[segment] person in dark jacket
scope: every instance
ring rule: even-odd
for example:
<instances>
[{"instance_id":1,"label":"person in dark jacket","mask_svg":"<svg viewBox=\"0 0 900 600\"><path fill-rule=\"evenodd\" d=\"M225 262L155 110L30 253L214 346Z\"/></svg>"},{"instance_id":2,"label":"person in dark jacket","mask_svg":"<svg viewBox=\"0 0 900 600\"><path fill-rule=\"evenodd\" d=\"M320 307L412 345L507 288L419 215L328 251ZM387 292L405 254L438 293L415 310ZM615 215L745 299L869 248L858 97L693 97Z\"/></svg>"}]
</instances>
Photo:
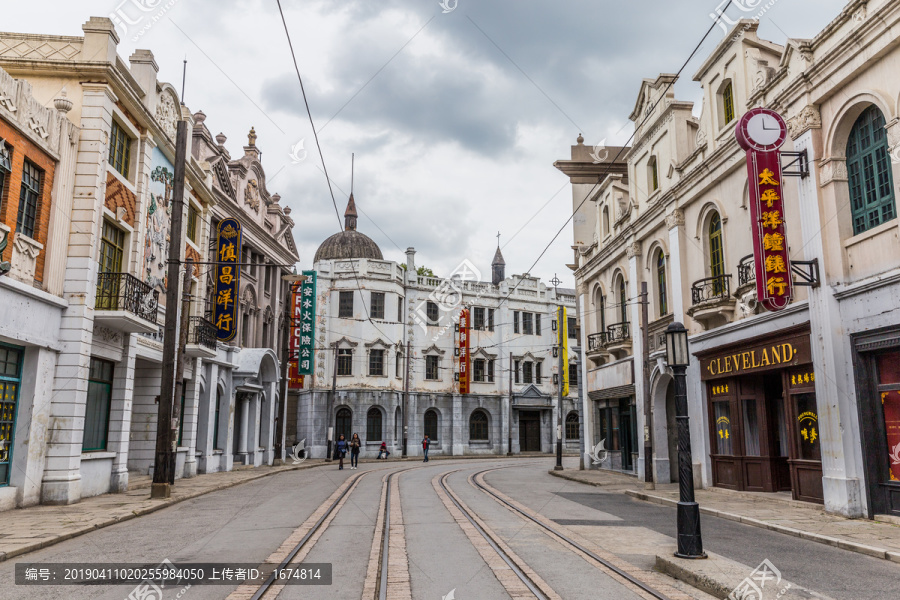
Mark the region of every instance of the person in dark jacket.
<instances>
[{"instance_id":1,"label":"person in dark jacket","mask_svg":"<svg viewBox=\"0 0 900 600\"><path fill-rule=\"evenodd\" d=\"M351 470L355 470L358 469L358 464L359 456L361 448L361 441L359 435L356 433L354 433L351 438L349 445L350 446L351 464Z\"/></svg>"},{"instance_id":2,"label":"person in dark jacket","mask_svg":"<svg viewBox=\"0 0 900 600\"><path fill-rule=\"evenodd\" d=\"M384 459L386 460L390 454L391 453L387 450L386 443L387 442L382 442L379 453L377 457L377 459Z\"/></svg>"},{"instance_id":3,"label":"person in dark jacket","mask_svg":"<svg viewBox=\"0 0 900 600\"><path fill-rule=\"evenodd\" d=\"M424 439L423 439L422 443L424 454L424 458L423 462L429 462L428 452L430 445L430 440L428 435L425 435Z\"/></svg>"},{"instance_id":4,"label":"person in dark jacket","mask_svg":"<svg viewBox=\"0 0 900 600\"><path fill-rule=\"evenodd\" d=\"M348 447L348 443L345 439L344 435L341 434L335 446L335 454L334 458L339 460L339 470L344 470L344 465L343 461L345 457Z\"/></svg>"}]
</instances>

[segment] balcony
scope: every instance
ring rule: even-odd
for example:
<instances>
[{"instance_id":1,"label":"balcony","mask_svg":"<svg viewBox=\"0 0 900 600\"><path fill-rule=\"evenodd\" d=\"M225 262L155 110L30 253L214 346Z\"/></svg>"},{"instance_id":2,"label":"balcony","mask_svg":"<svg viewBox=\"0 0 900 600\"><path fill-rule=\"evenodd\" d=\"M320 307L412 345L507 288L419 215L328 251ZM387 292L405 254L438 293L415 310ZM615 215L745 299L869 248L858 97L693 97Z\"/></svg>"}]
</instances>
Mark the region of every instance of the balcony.
<instances>
[{"instance_id":1,"label":"balcony","mask_svg":"<svg viewBox=\"0 0 900 600\"><path fill-rule=\"evenodd\" d=\"M189 357L212 358L216 356L217 342L217 332L214 324L202 317L192 316L190 319L190 324L188 332L188 340L185 348L185 352Z\"/></svg>"},{"instance_id":2,"label":"balcony","mask_svg":"<svg viewBox=\"0 0 900 600\"><path fill-rule=\"evenodd\" d=\"M157 323L159 292L129 273L99 273L95 306L95 323L126 333L155 333L158 329Z\"/></svg>"},{"instance_id":3,"label":"balcony","mask_svg":"<svg viewBox=\"0 0 900 600\"><path fill-rule=\"evenodd\" d=\"M605 332L598 333L587 335L587 343L586 356L597 364L601 364L608 355L608 351L604 345Z\"/></svg>"},{"instance_id":4,"label":"balcony","mask_svg":"<svg viewBox=\"0 0 900 600\"><path fill-rule=\"evenodd\" d=\"M734 314L734 310L737 300L731 296L730 287L731 274L725 274L706 278L694 282L691 289L692 299L692 306L685 312L701 324L706 330L723 325L731 320Z\"/></svg>"}]
</instances>

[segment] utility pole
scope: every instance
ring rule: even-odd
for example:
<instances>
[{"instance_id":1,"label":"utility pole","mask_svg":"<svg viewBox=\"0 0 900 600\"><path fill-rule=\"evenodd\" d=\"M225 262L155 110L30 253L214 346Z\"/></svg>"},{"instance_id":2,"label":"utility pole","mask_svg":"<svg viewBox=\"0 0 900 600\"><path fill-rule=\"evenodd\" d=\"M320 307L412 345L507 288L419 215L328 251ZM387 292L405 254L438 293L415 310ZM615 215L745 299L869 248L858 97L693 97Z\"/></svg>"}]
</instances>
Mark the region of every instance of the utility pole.
<instances>
[{"instance_id":1,"label":"utility pole","mask_svg":"<svg viewBox=\"0 0 900 600\"><path fill-rule=\"evenodd\" d=\"M273 461L274 467L283 464L284 458L284 424L289 388L288 370L290 358L289 353L289 343L292 309L292 295L294 291L294 286L300 284L287 283L287 295L283 300L285 309L283 319L281 353L281 380L283 388L278 395L276 402L274 450L275 454ZM282 286L282 295L284 295L285 286ZM270 265L265 268L275 268Z\"/></svg>"},{"instance_id":2,"label":"utility pole","mask_svg":"<svg viewBox=\"0 0 900 600\"><path fill-rule=\"evenodd\" d=\"M508 370L509 390L508 426L508 451L507 456L513 456L512 445L512 426L513 404L513 355L510 351L509 356Z\"/></svg>"},{"instance_id":3,"label":"utility pole","mask_svg":"<svg viewBox=\"0 0 900 600\"><path fill-rule=\"evenodd\" d=\"M563 308L559 305L557 309L558 321L557 327L558 347L558 407L556 457L556 464L553 470L563 470L562 459L562 423L564 376L563 365L563 343L567 334Z\"/></svg>"},{"instance_id":4,"label":"utility pole","mask_svg":"<svg viewBox=\"0 0 900 600\"><path fill-rule=\"evenodd\" d=\"M185 352L190 324L191 282L193 267L193 260L188 258L185 264L185 271L182 286L182 303L179 328L179 335L176 366L175 367L175 380L174 397L176 404L184 397L184 377L185 363L187 359ZM180 410L177 417L172 419L173 426L172 435L175 442L172 448L177 447L177 432L183 428L182 420L184 416ZM170 462L169 483L174 484L176 452L172 452L169 458Z\"/></svg>"},{"instance_id":5,"label":"utility pole","mask_svg":"<svg viewBox=\"0 0 900 600\"><path fill-rule=\"evenodd\" d=\"M333 358L333 372L332 385L328 394L326 418L327 453L326 458L326 462L332 462L332 446L334 434L334 429L332 423L334 422L332 416L334 399L336 387L338 347L335 343Z\"/></svg>"},{"instance_id":6,"label":"utility pole","mask_svg":"<svg viewBox=\"0 0 900 600\"><path fill-rule=\"evenodd\" d=\"M186 122L182 119L177 122L172 208L171 237L169 249L164 332L164 341L160 396L157 419L157 432L153 481L151 488L151 498L168 498L171 493L171 483L174 479L173 459L175 451L172 426L173 422L175 367L176 357L176 336L178 324L178 279L181 253L183 245L182 230L187 135Z\"/></svg>"},{"instance_id":7,"label":"utility pole","mask_svg":"<svg viewBox=\"0 0 900 600\"><path fill-rule=\"evenodd\" d=\"M649 306L647 281L642 281L641 286L641 318L642 340L642 370L643 388L644 436L645 476L644 482L652 486L653 482L652 453L653 455L652 438L653 424L650 391L649 344Z\"/></svg>"},{"instance_id":8,"label":"utility pole","mask_svg":"<svg viewBox=\"0 0 900 600\"><path fill-rule=\"evenodd\" d=\"M407 340L406 349L406 362L404 388L404 394L402 412L403 433L402 442L402 456L407 457L408 429L408 414L409 392L409 384L411 357L410 352L410 342Z\"/></svg>"}]
</instances>

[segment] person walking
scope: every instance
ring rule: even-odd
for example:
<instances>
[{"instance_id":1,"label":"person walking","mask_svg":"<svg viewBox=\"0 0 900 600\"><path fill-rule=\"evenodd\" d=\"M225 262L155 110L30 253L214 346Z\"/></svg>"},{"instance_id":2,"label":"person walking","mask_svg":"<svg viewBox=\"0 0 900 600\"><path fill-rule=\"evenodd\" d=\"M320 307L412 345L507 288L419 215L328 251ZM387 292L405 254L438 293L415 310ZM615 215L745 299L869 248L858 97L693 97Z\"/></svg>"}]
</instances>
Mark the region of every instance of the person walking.
<instances>
[{"instance_id":1,"label":"person walking","mask_svg":"<svg viewBox=\"0 0 900 600\"><path fill-rule=\"evenodd\" d=\"M344 470L344 465L343 461L348 447L348 443L345 439L345 435L341 434L335 446L335 454L334 459L339 460L339 470Z\"/></svg>"},{"instance_id":2,"label":"person walking","mask_svg":"<svg viewBox=\"0 0 900 600\"><path fill-rule=\"evenodd\" d=\"M428 452L430 445L430 440L428 435L425 435L424 439L423 439L422 443L424 454L424 458L423 462L429 462Z\"/></svg>"},{"instance_id":3,"label":"person walking","mask_svg":"<svg viewBox=\"0 0 900 600\"><path fill-rule=\"evenodd\" d=\"M356 433L354 433L351 438L350 444L351 464L351 470L355 470L358 469L358 464L359 456L361 448L361 441L359 435Z\"/></svg>"}]
</instances>

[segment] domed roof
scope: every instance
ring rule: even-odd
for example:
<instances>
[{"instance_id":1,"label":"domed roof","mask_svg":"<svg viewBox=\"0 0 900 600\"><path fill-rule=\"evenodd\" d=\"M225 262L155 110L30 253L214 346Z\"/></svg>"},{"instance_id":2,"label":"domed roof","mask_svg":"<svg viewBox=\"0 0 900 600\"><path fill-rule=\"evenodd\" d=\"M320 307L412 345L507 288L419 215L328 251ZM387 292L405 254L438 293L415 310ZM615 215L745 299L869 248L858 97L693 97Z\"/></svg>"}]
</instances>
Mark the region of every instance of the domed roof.
<instances>
[{"instance_id":1,"label":"domed roof","mask_svg":"<svg viewBox=\"0 0 900 600\"><path fill-rule=\"evenodd\" d=\"M370 238L364 234L356 231L357 214L353 194L351 193L345 213L345 230L329 237L322 243L316 252L314 262L324 260L361 258L383 260L383 255L378 245Z\"/></svg>"}]
</instances>

